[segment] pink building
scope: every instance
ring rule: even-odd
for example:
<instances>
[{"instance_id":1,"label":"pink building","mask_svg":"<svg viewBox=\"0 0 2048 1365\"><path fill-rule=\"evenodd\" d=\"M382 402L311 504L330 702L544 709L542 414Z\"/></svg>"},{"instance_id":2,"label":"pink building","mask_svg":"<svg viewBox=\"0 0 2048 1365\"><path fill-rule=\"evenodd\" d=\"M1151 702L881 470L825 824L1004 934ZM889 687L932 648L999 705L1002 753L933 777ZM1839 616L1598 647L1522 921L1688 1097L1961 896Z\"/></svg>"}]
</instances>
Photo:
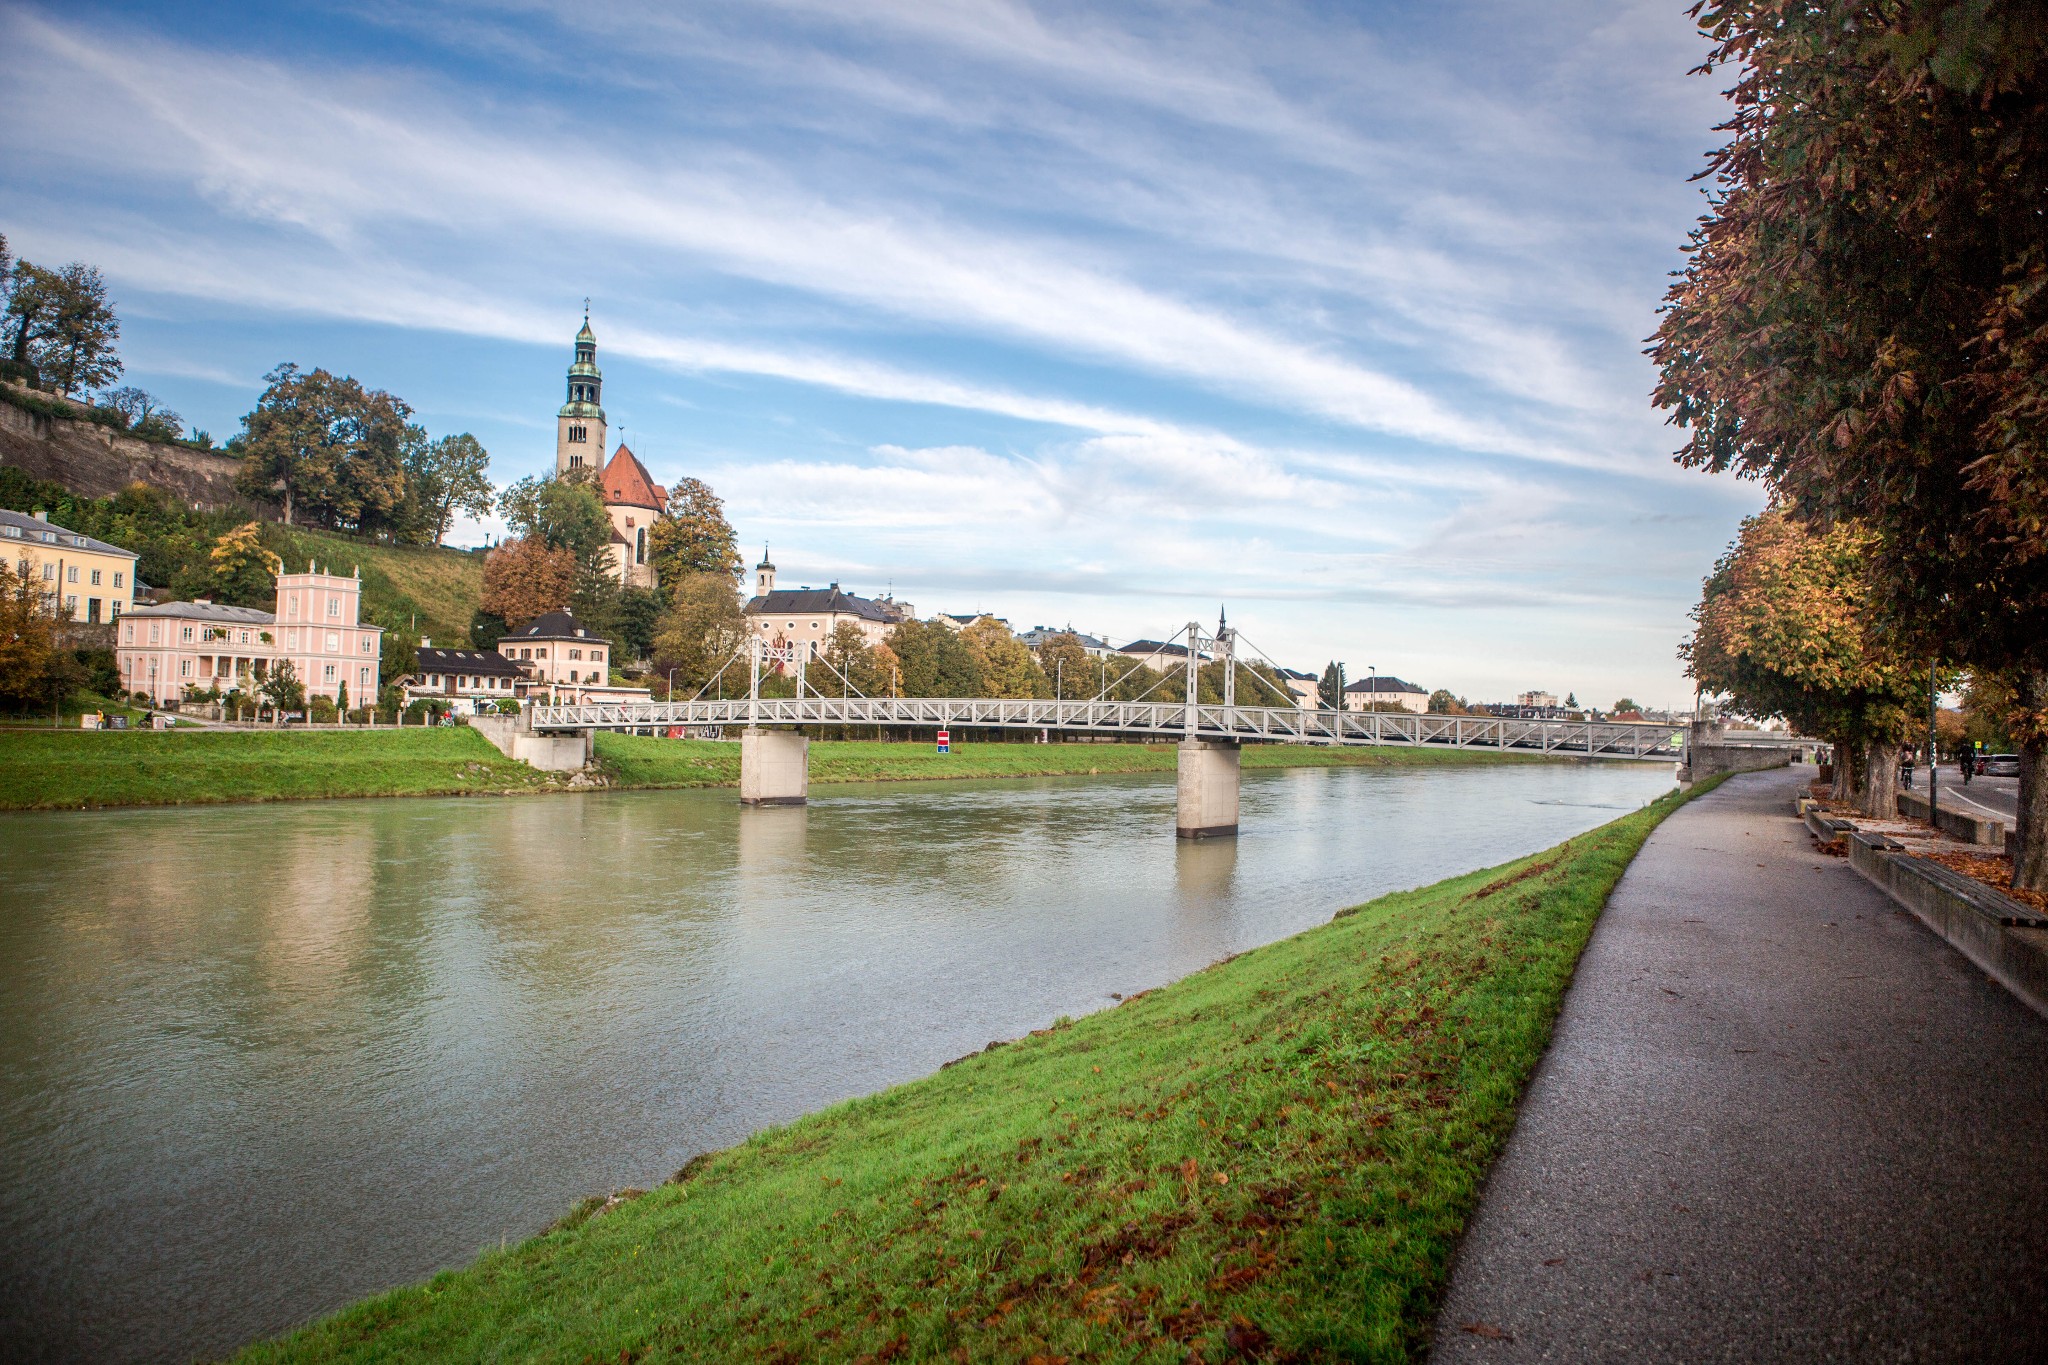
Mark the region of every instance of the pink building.
<instances>
[{"instance_id":1,"label":"pink building","mask_svg":"<svg viewBox=\"0 0 2048 1365\"><path fill-rule=\"evenodd\" d=\"M290 661L309 698L322 695L333 701L345 684L351 707L374 703L378 690L382 628L360 621L360 580L309 568L305 573L280 573L274 612L220 605L204 600L139 607L122 614L116 654L124 689L161 702L182 698L187 689L254 692L279 664Z\"/></svg>"}]
</instances>

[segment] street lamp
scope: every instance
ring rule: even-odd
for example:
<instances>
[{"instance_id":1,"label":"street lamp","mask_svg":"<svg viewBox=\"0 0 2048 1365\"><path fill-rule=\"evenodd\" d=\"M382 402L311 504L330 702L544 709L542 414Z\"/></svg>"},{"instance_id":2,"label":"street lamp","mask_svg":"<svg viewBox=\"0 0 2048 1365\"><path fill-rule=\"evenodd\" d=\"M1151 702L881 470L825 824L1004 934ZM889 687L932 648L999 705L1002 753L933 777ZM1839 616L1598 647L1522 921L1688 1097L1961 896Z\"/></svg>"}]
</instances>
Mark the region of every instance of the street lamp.
<instances>
[{"instance_id":1,"label":"street lamp","mask_svg":"<svg viewBox=\"0 0 2048 1365\"><path fill-rule=\"evenodd\" d=\"M672 666L667 673L667 690L665 700L672 703L673 699L673 676L677 666Z\"/></svg>"}]
</instances>

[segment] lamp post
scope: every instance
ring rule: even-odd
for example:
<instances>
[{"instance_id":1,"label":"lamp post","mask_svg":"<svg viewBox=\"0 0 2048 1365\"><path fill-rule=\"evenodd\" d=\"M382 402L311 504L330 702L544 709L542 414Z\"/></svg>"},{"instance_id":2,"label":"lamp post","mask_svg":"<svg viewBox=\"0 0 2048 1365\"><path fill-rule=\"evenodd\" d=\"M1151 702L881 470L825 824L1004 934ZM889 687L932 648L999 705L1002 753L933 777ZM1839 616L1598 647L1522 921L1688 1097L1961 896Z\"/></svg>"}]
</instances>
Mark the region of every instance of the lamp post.
<instances>
[{"instance_id":1,"label":"lamp post","mask_svg":"<svg viewBox=\"0 0 2048 1365\"><path fill-rule=\"evenodd\" d=\"M1930 669L1928 726L1927 734L1929 823L1938 833L1938 805L1936 771L1937 767L1938 705L1938 664L1931 660Z\"/></svg>"},{"instance_id":2,"label":"lamp post","mask_svg":"<svg viewBox=\"0 0 2048 1365\"><path fill-rule=\"evenodd\" d=\"M671 703L673 702L673 676L677 666L672 666L667 672L667 688L665 700Z\"/></svg>"}]
</instances>

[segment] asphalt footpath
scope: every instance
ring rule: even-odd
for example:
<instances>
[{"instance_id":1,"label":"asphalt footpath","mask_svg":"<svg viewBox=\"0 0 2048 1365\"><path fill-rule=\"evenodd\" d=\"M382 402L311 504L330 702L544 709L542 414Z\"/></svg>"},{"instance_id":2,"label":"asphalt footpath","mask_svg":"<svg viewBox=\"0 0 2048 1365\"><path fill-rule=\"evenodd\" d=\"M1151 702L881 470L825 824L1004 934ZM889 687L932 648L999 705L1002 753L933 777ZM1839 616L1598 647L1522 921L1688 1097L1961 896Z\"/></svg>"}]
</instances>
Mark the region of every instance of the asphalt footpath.
<instances>
[{"instance_id":1,"label":"asphalt footpath","mask_svg":"<svg viewBox=\"0 0 2048 1365\"><path fill-rule=\"evenodd\" d=\"M1555 1035L1456 1260L1432 1348L1432 1361L2048 1361L2048 1021L2032 1013L1839 859L1820 853L1789 807L1811 767L1738 776L1674 813L1649 839L1612 896L1568 991Z\"/></svg>"}]
</instances>

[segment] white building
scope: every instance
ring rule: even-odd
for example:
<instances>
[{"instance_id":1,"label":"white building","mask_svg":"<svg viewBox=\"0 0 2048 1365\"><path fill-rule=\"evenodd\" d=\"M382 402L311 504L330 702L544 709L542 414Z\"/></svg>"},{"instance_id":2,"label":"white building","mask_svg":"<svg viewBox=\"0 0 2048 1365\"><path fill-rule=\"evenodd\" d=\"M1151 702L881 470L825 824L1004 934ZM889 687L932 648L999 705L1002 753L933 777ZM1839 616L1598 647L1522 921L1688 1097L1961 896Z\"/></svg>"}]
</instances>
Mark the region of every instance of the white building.
<instances>
[{"instance_id":1,"label":"white building","mask_svg":"<svg viewBox=\"0 0 2048 1365\"><path fill-rule=\"evenodd\" d=\"M1390 676L1373 676L1350 683L1344 690L1344 709L1348 711L1366 711L1396 706L1403 710L1419 714L1427 713L1429 693L1421 687Z\"/></svg>"}]
</instances>

